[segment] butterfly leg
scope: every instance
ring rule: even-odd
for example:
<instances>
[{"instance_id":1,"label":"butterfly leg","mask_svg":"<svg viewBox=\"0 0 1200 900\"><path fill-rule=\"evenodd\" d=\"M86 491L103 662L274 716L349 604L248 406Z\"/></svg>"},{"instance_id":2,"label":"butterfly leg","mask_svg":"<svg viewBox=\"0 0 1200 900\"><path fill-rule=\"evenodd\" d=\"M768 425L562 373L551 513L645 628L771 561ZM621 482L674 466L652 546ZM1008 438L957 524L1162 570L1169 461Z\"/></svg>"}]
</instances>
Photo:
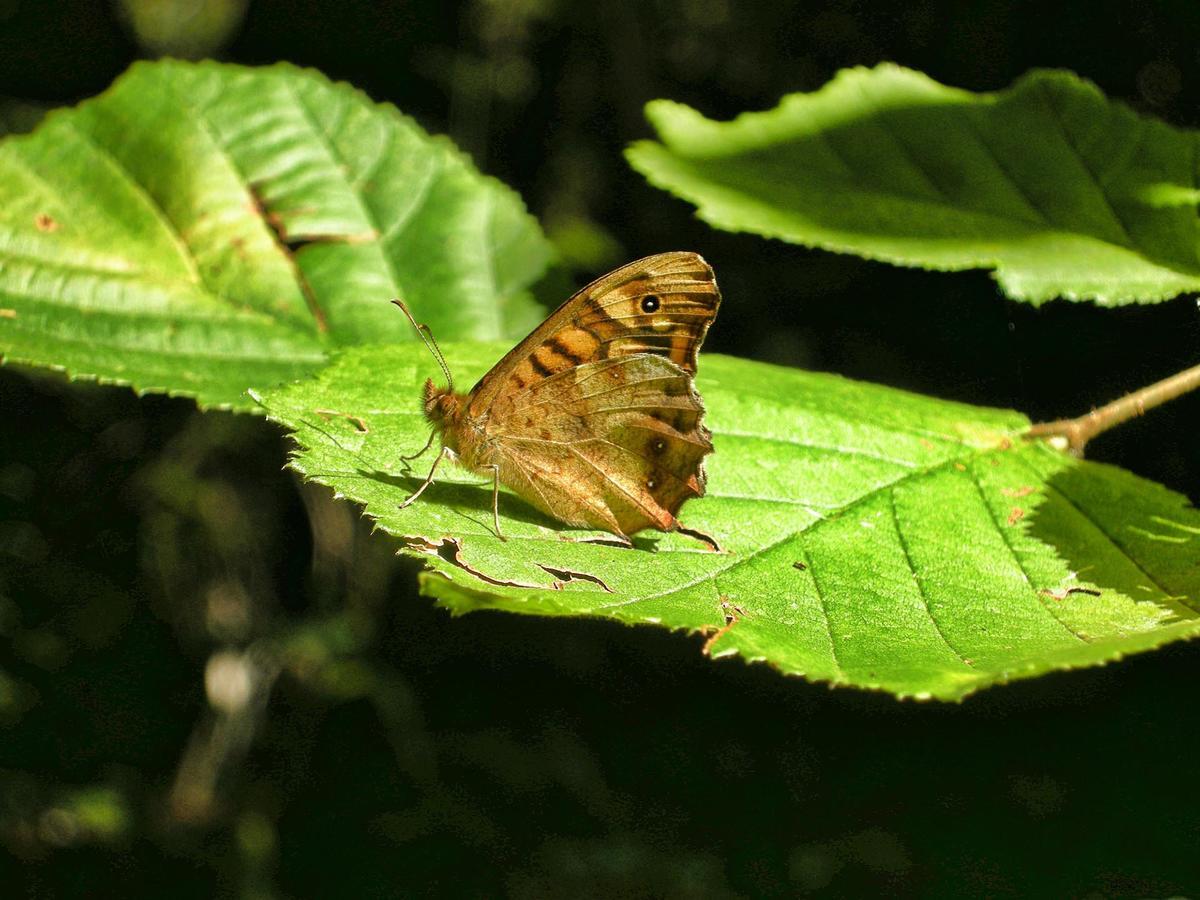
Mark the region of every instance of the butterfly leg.
<instances>
[{"instance_id":1,"label":"butterfly leg","mask_svg":"<svg viewBox=\"0 0 1200 900\"><path fill-rule=\"evenodd\" d=\"M426 479L417 489L417 490L404 501L400 503L398 508L402 509L408 506L420 496L433 481L434 475L438 466L447 453L447 449L444 446L435 459Z\"/></svg>"},{"instance_id":2,"label":"butterfly leg","mask_svg":"<svg viewBox=\"0 0 1200 900\"><path fill-rule=\"evenodd\" d=\"M429 438L420 451L412 455L405 455L398 457L401 461L406 463L409 461L417 459L429 450L436 436L437 431L431 431ZM409 468L406 464L405 469Z\"/></svg>"},{"instance_id":3,"label":"butterfly leg","mask_svg":"<svg viewBox=\"0 0 1200 900\"><path fill-rule=\"evenodd\" d=\"M501 533L498 511L499 483L499 473L500 469L499 465L494 464L487 467L493 470L493 510L494 526L497 537L502 541L508 540Z\"/></svg>"}]
</instances>

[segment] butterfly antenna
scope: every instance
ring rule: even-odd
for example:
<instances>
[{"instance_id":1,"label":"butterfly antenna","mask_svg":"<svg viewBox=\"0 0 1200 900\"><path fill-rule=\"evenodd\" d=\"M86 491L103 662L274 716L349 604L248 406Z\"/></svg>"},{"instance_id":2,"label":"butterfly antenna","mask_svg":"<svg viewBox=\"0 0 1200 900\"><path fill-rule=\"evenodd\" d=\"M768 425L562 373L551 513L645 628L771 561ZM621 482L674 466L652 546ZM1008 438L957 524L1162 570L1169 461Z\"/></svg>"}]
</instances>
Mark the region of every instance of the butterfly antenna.
<instances>
[{"instance_id":1,"label":"butterfly antenna","mask_svg":"<svg viewBox=\"0 0 1200 900\"><path fill-rule=\"evenodd\" d=\"M453 392L453 379L447 364L428 326L417 322L405 303L399 299L394 299L390 301L397 306L406 316L417 331L423 341L441 368L446 378L448 389Z\"/></svg>"}]
</instances>

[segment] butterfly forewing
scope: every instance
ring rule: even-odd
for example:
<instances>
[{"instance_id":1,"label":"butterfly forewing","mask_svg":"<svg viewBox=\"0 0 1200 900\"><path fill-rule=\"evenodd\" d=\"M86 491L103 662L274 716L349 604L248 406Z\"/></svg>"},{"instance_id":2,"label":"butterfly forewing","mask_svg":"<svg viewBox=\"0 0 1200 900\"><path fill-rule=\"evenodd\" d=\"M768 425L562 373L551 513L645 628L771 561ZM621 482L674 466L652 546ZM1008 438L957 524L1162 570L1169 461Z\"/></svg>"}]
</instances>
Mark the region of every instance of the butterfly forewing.
<instances>
[{"instance_id":1,"label":"butterfly forewing","mask_svg":"<svg viewBox=\"0 0 1200 900\"><path fill-rule=\"evenodd\" d=\"M653 353L670 359L690 374L695 374L697 352L717 311L719 299L712 270L697 254L673 253L650 258L623 268L598 284L592 295L592 303L584 306L576 320L579 326L598 336L600 344L599 359L634 353Z\"/></svg>"},{"instance_id":2,"label":"butterfly forewing","mask_svg":"<svg viewBox=\"0 0 1200 900\"><path fill-rule=\"evenodd\" d=\"M712 270L698 253L670 252L640 259L611 272L579 291L501 360L470 392L467 409L472 417L482 418L491 410L497 398L519 394L540 381L589 362L645 352L667 358L689 374L695 374L697 352L718 309L720 297Z\"/></svg>"}]
</instances>

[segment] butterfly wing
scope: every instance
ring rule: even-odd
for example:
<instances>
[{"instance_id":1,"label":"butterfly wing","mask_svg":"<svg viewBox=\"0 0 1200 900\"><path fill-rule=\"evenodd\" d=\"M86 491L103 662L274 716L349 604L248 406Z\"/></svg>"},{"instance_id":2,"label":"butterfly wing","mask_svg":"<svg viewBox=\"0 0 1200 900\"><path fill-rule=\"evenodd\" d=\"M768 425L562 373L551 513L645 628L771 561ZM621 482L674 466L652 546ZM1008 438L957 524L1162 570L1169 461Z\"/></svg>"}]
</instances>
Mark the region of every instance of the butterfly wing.
<instances>
[{"instance_id":1,"label":"butterfly wing","mask_svg":"<svg viewBox=\"0 0 1200 900\"><path fill-rule=\"evenodd\" d=\"M628 535L648 527L672 531L678 524L676 515L683 501L705 493L703 459L712 449L710 432L702 425L703 405L694 388L690 372L663 356L640 353L589 362L554 374L521 391L504 415L489 422L489 439L502 481L543 512L567 523Z\"/></svg>"},{"instance_id":2,"label":"butterfly wing","mask_svg":"<svg viewBox=\"0 0 1200 900\"><path fill-rule=\"evenodd\" d=\"M485 375L468 395L468 417L480 421L495 413L498 400L517 396L542 380L586 363L633 354L650 353L669 359L690 376L695 374L697 352L718 310L720 296L712 269L697 253L678 251L650 256L621 267L591 283L571 297Z\"/></svg>"}]
</instances>

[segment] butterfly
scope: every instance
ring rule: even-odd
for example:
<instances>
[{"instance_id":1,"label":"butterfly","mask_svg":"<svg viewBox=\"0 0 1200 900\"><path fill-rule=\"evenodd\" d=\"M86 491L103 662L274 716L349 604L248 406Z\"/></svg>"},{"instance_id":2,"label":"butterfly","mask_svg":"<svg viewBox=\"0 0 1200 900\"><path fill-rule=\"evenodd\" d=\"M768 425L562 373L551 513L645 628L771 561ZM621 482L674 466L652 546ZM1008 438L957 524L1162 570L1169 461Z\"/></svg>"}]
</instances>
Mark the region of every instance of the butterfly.
<instances>
[{"instance_id":1,"label":"butterfly","mask_svg":"<svg viewBox=\"0 0 1200 900\"><path fill-rule=\"evenodd\" d=\"M709 536L682 526L676 516L684 501L705 494L704 458L713 450L710 431L702 424L705 409L693 383L699 348L718 310L720 295L712 268L695 252L661 253L626 264L580 289L486 373L466 395L454 392L452 376L427 326L418 323L401 300L392 300L406 314L443 369L448 387L425 381L422 412L434 430L418 458L441 436L441 448L424 482L400 506L408 506L426 490L443 458L450 457L467 469L493 478L493 523L500 539L499 484L503 484L534 507L565 524L606 531L628 546L630 535L648 528L687 533L717 546Z\"/></svg>"}]
</instances>

